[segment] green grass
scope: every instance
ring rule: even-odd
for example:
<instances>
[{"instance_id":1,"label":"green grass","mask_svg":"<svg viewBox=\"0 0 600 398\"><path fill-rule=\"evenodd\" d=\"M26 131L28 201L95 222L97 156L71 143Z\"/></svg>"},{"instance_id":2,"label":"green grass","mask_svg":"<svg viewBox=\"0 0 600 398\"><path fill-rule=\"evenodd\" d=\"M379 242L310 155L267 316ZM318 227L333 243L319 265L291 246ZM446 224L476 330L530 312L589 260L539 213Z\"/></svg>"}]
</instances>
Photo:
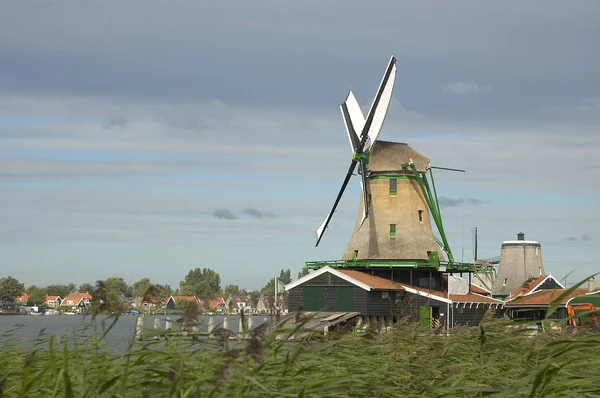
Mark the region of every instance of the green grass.
<instances>
[{"instance_id":1,"label":"green grass","mask_svg":"<svg viewBox=\"0 0 600 398\"><path fill-rule=\"evenodd\" d=\"M470 397L491 396L506 397L599 396L598 376L600 367L600 335L584 331L574 334L552 331L533 336L512 321L488 319L480 327L456 329L446 336L401 321L387 334L365 333L330 334L326 337L311 335L295 343L275 338L298 333L303 324L285 325L270 333L260 329L253 333L249 341L241 344L225 338L230 332L222 331L217 338L200 345L189 340L173 336L167 340L132 341L126 353L116 354L104 345L105 330L99 325L93 330L78 330L61 338L40 336L33 344L20 340L15 330L0 336L0 397L302 397Z\"/></svg>"}]
</instances>

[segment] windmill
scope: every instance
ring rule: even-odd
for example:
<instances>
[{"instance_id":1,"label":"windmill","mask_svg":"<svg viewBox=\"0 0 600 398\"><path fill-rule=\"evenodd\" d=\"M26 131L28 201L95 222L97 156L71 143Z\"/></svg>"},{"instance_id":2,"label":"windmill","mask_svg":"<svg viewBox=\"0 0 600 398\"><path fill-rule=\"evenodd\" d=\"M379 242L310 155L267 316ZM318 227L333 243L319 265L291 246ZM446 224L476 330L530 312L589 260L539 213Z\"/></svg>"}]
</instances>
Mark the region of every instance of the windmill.
<instances>
[{"instance_id":1,"label":"windmill","mask_svg":"<svg viewBox=\"0 0 600 398\"><path fill-rule=\"evenodd\" d=\"M441 257L438 253L440 247L445 251L451 263L453 259L444 231L429 159L406 144L378 140L392 97L396 74L396 60L392 55L366 118L354 94L351 89L340 108L353 154L347 173L331 210L316 232L318 246L333 216L347 186L357 167L362 190L358 216L352 236L343 256L343 261L378 260L405 260L439 265ZM431 227L430 216L435 223L441 240L436 238ZM426 176L430 173L431 184Z\"/></svg>"}]
</instances>

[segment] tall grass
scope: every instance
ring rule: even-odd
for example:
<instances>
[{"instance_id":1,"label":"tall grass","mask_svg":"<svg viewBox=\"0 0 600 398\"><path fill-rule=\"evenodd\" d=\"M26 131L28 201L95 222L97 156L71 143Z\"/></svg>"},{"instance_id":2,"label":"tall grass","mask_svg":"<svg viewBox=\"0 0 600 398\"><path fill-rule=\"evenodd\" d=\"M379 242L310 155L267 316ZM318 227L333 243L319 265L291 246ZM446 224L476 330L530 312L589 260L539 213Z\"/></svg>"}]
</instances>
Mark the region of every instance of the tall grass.
<instances>
[{"instance_id":1,"label":"tall grass","mask_svg":"<svg viewBox=\"0 0 600 398\"><path fill-rule=\"evenodd\" d=\"M107 348L104 341L109 325L76 330L71 334L59 337L40 335L33 345L18 338L16 330L0 335L0 397L305 397L417 397L428 396L467 397L496 396L501 397L596 396L600 394L599 372L600 366L600 335L583 331L576 334L553 330L533 336L529 330L507 320L486 319L480 327L455 329L448 334L421 328L401 321L388 333L357 333L318 335L310 333L291 343L286 337L300 334L303 323L285 324L270 332L263 326L247 332L248 340L241 342L229 339L233 333L223 329L218 330L215 339L196 341L172 335L167 339L136 341L133 335L127 352L117 354Z\"/></svg>"}]
</instances>

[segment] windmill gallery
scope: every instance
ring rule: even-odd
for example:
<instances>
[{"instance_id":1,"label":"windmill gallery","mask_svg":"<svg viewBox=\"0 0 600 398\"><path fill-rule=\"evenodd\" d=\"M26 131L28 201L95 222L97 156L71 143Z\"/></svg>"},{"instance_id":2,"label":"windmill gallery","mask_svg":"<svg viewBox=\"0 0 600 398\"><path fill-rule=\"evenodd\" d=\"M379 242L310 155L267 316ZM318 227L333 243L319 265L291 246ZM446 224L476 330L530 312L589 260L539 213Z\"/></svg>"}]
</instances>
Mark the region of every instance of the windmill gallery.
<instances>
[{"instance_id":1,"label":"windmill gallery","mask_svg":"<svg viewBox=\"0 0 600 398\"><path fill-rule=\"evenodd\" d=\"M396 59L391 57L370 109L365 116L351 89L340 107L352 153L350 164L340 190L328 215L316 231L317 246L322 239L350 180L357 168L362 192L355 226L341 260L307 262L306 266L311 272L287 286L289 310L332 313L328 319L354 319L357 324L375 324L382 328L390 325L402 317L425 326L450 328L462 325L478 325L486 313L500 315L518 300L550 291L558 294L566 288L550 275L545 275L541 258L541 246L538 242L526 241L521 233L517 240L504 243L498 275L505 277L499 283L494 266L484 262L466 263L455 261L444 230L432 167L429 158L404 143L377 140L391 101L396 75ZM566 317L568 300L577 295L599 295L594 288L585 291L571 292L555 313L558 318ZM533 321L542 316L538 302L530 314ZM517 292L513 297L507 283ZM513 255L516 250L524 255Z\"/></svg>"}]
</instances>

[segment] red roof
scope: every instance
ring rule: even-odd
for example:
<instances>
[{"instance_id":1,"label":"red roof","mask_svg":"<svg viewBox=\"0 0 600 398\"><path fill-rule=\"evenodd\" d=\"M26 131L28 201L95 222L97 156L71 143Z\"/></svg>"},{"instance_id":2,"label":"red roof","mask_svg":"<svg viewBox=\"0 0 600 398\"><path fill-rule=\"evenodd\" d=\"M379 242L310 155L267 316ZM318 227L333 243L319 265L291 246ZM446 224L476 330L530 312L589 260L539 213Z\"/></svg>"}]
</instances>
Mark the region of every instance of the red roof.
<instances>
[{"instance_id":1,"label":"red roof","mask_svg":"<svg viewBox=\"0 0 600 398\"><path fill-rule=\"evenodd\" d=\"M547 277L546 275L542 275L537 278L533 279L530 279L524 282L521 286L514 290L510 293L510 297L515 297L519 295L523 295L528 293L535 289L538 285L544 281Z\"/></svg>"},{"instance_id":2,"label":"red roof","mask_svg":"<svg viewBox=\"0 0 600 398\"><path fill-rule=\"evenodd\" d=\"M459 295L449 295L449 298L454 302L482 303L494 303L500 304L504 303L500 300L495 299L490 297L475 293L469 293L471 294Z\"/></svg>"},{"instance_id":3,"label":"red roof","mask_svg":"<svg viewBox=\"0 0 600 398\"><path fill-rule=\"evenodd\" d=\"M352 278L369 286L374 289L383 290L402 290L404 286L400 283L392 280L377 276L371 275L362 271L354 270L338 269L338 271Z\"/></svg>"},{"instance_id":4,"label":"red roof","mask_svg":"<svg viewBox=\"0 0 600 398\"><path fill-rule=\"evenodd\" d=\"M504 306L511 307L547 307L562 294L568 290L564 289L543 289L533 293L515 298L506 302ZM589 290L585 288L579 288L574 290L560 300L560 305L564 306L569 299L576 296L585 295Z\"/></svg>"}]
</instances>

